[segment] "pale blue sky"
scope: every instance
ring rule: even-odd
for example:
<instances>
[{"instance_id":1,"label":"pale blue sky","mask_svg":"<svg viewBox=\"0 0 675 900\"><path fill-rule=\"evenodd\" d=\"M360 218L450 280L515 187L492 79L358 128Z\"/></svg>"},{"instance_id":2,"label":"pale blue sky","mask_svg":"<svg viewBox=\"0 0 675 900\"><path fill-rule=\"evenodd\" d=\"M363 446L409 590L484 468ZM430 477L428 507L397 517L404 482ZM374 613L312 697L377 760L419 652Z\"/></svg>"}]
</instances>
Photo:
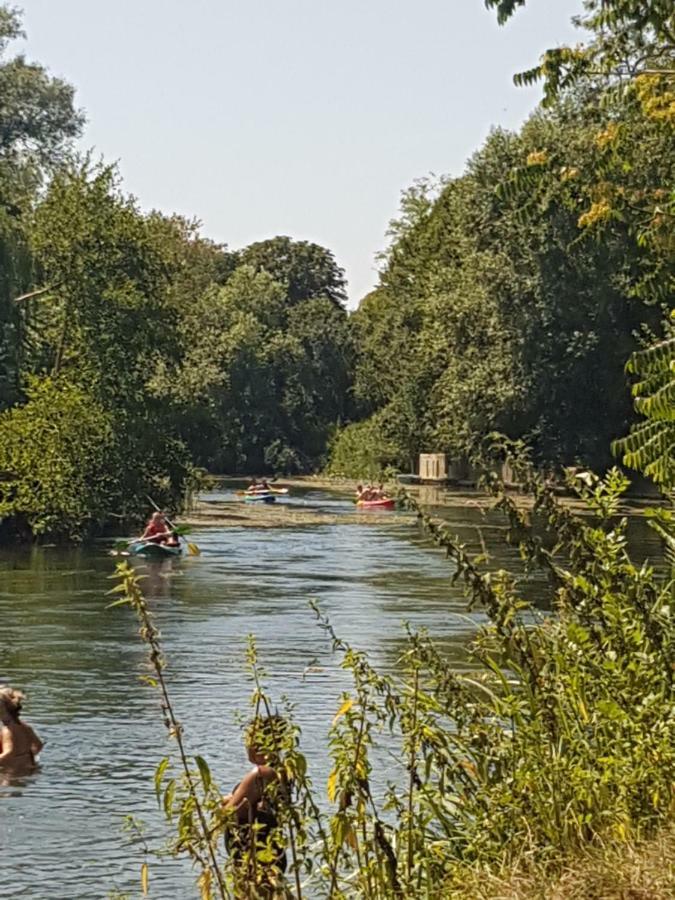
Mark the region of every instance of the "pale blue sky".
<instances>
[{"instance_id":1,"label":"pale blue sky","mask_svg":"<svg viewBox=\"0 0 675 900\"><path fill-rule=\"evenodd\" d=\"M316 241L332 249L349 278L350 305L355 305L376 281L374 255L384 246L387 223L396 212L401 190L428 173L459 175L468 156L479 146L493 125L516 127L536 105L541 90L513 88L511 74L536 62L545 48L579 38L568 20L581 9L581 0L534 0L502 29L480 0L98 0L16 0L24 11L27 53L73 84L88 119L83 145L120 164L126 189L137 196L141 206L200 218L205 235L235 247L278 234Z\"/></svg>"}]
</instances>

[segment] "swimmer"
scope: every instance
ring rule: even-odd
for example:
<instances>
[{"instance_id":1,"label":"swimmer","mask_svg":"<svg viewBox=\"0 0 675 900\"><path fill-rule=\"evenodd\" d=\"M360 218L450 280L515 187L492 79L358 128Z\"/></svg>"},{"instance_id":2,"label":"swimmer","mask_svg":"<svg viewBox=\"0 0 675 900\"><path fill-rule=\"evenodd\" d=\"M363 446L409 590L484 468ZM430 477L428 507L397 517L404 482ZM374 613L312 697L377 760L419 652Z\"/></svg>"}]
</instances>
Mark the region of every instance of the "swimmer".
<instances>
[{"instance_id":1,"label":"swimmer","mask_svg":"<svg viewBox=\"0 0 675 900\"><path fill-rule=\"evenodd\" d=\"M29 768L35 767L36 757L45 745L30 726L20 721L20 716L24 695L19 691L5 685L0 685L0 767L12 767L19 766Z\"/></svg>"}]
</instances>

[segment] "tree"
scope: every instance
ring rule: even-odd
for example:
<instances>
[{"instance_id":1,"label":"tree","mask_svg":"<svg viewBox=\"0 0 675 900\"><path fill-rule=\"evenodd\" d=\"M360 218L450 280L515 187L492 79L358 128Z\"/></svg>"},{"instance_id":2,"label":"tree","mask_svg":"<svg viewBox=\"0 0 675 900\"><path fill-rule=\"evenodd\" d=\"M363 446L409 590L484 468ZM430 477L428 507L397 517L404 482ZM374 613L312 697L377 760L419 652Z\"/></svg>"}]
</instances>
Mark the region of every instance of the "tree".
<instances>
[{"instance_id":1,"label":"tree","mask_svg":"<svg viewBox=\"0 0 675 900\"><path fill-rule=\"evenodd\" d=\"M558 47L547 51L538 66L515 76L516 84L526 84L543 79L545 103L552 104L563 91L576 85L580 80L599 79L603 85L611 84L622 87L641 75L655 74L670 82L675 74L675 14L671 0L584 0L585 14L574 18L574 24L592 35L583 45ZM485 0L486 7L496 8L500 24L504 23L528 0Z\"/></svg>"},{"instance_id":2,"label":"tree","mask_svg":"<svg viewBox=\"0 0 675 900\"><path fill-rule=\"evenodd\" d=\"M346 285L343 270L338 267L333 255L330 251L316 244L305 241L295 241L285 236L279 236L268 240L251 244L240 253L240 264L250 266L257 271L266 271L279 283L284 286L290 304L319 297L326 297L339 306L343 305L346 299Z\"/></svg>"},{"instance_id":3,"label":"tree","mask_svg":"<svg viewBox=\"0 0 675 900\"><path fill-rule=\"evenodd\" d=\"M174 392L182 404L181 431L199 463L227 471L305 471L318 465L325 451L329 431L347 410L351 367L351 342L345 310L324 292L305 297L299 286L313 284L312 291L322 287L311 272L302 272L303 248L294 260L292 283L276 281L271 272L288 272L289 252L285 238L265 246L266 264L257 268L240 260L249 259L248 248L239 255L240 263L223 288L214 287L185 309L180 328L182 361L175 368L167 367L156 385L161 393ZM329 252L317 247L309 257L329 259ZM281 248L282 258L276 264L271 251ZM255 245L251 256L259 259L260 245Z\"/></svg>"},{"instance_id":4,"label":"tree","mask_svg":"<svg viewBox=\"0 0 675 900\"><path fill-rule=\"evenodd\" d=\"M5 58L9 43L23 36L19 14L3 3L0 7L0 410L20 397L19 373L27 343L30 339L35 304L28 301L17 303L16 298L28 292L33 274L33 264L28 245L29 221L39 187L45 177L69 150L71 140L79 134L84 117L73 106L73 89L61 80L50 77L42 66L27 62L23 56Z\"/></svg>"}]
</instances>

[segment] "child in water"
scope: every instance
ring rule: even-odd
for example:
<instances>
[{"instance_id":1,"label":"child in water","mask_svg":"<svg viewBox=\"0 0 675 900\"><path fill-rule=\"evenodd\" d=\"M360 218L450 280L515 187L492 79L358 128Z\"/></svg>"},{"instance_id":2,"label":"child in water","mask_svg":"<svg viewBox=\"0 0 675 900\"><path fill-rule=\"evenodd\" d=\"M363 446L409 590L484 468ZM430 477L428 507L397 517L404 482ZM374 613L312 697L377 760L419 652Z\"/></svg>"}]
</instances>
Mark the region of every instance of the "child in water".
<instances>
[{"instance_id":1,"label":"child in water","mask_svg":"<svg viewBox=\"0 0 675 900\"><path fill-rule=\"evenodd\" d=\"M226 845L239 870L240 875L246 882L257 870L258 890L270 889L285 870L287 865L283 834L277 815L279 801L283 801L286 791L283 781L275 767L279 765L279 753L287 727L283 717L271 715L253 720L248 727L245 740L248 758L253 765L229 795L223 797L223 808L232 818L226 827L225 836Z\"/></svg>"},{"instance_id":2,"label":"child in water","mask_svg":"<svg viewBox=\"0 0 675 900\"><path fill-rule=\"evenodd\" d=\"M0 767L19 767L32 768L35 764L35 758L43 748L43 743L30 726L20 721L20 716L24 695L19 691L5 685L0 685Z\"/></svg>"}]
</instances>

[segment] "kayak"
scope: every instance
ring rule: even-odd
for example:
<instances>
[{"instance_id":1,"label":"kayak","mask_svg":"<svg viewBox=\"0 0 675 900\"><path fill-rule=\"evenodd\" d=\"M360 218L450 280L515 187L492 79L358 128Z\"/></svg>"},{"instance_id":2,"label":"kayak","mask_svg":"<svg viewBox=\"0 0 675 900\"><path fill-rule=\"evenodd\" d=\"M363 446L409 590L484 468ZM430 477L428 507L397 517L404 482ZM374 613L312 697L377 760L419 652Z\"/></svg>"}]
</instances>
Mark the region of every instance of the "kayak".
<instances>
[{"instance_id":1,"label":"kayak","mask_svg":"<svg viewBox=\"0 0 675 900\"><path fill-rule=\"evenodd\" d=\"M363 501L365 500L360 500L356 502L356 507L367 509L394 509L396 504L395 500L388 498L384 499L374 500Z\"/></svg>"},{"instance_id":2,"label":"kayak","mask_svg":"<svg viewBox=\"0 0 675 900\"><path fill-rule=\"evenodd\" d=\"M134 541L128 545L128 551L134 555L156 558L156 559L163 558L180 556L182 553L182 546L172 546L144 541Z\"/></svg>"},{"instance_id":3,"label":"kayak","mask_svg":"<svg viewBox=\"0 0 675 900\"><path fill-rule=\"evenodd\" d=\"M260 489L241 491L237 492L238 495L249 496L260 494L267 494L269 493L277 495L286 495L290 492L288 488L279 488L271 487L267 489Z\"/></svg>"},{"instance_id":4,"label":"kayak","mask_svg":"<svg viewBox=\"0 0 675 900\"><path fill-rule=\"evenodd\" d=\"M244 500L247 502L257 502L272 503L276 502L276 497L270 492L260 492L248 493L244 495Z\"/></svg>"}]
</instances>

